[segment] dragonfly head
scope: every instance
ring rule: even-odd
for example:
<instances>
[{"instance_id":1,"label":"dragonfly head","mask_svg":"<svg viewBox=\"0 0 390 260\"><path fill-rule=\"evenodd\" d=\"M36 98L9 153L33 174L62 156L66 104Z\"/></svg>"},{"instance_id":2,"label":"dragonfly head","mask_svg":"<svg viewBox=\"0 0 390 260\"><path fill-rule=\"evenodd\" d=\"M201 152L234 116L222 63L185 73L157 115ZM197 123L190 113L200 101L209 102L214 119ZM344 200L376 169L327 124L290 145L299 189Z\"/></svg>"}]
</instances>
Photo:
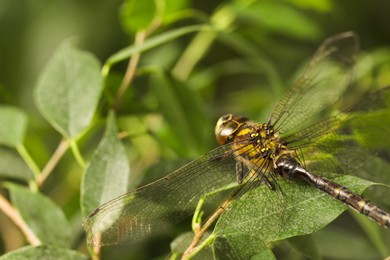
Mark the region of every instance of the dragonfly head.
<instances>
[{"instance_id":1,"label":"dragonfly head","mask_svg":"<svg viewBox=\"0 0 390 260\"><path fill-rule=\"evenodd\" d=\"M244 123L248 121L248 118L241 116L234 116L231 114L227 114L225 115L220 117L216 124L215 131L216 138L219 144L225 144L232 140L235 135L237 131Z\"/></svg>"}]
</instances>

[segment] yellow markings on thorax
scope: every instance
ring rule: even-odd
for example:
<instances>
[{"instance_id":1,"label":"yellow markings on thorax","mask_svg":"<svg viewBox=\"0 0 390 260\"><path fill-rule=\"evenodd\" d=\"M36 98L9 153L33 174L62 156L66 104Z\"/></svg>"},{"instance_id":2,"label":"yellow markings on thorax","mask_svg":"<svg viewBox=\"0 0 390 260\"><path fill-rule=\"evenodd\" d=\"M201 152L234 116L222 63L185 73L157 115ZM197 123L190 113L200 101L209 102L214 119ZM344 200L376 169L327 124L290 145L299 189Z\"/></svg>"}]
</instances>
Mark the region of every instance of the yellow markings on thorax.
<instances>
[{"instance_id":1,"label":"yellow markings on thorax","mask_svg":"<svg viewBox=\"0 0 390 260\"><path fill-rule=\"evenodd\" d=\"M271 129L269 129L267 124L244 127L237 133L236 138L237 143L235 145L235 149L239 159L244 162L247 166L254 165L261 167L270 168L267 166L273 165L274 158L276 158L281 151L288 149L281 142L278 134ZM246 140L253 140L253 142L246 142ZM244 142L240 142L240 140L245 140Z\"/></svg>"},{"instance_id":2,"label":"yellow markings on thorax","mask_svg":"<svg viewBox=\"0 0 390 260\"><path fill-rule=\"evenodd\" d=\"M245 164L249 168L255 165L260 169L264 169L263 174L267 174L270 168L277 168L275 163L282 154L288 154L294 157L297 157L296 151L288 149L288 148L280 137L278 132L275 131L266 124L257 125L253 124L242 127L235 137L236 142L235 147L237 158Z\"/></svg>"},{"instance_id":3,"label":"yellow markings on thorax","mask_svg":"<svg viewBox=\"0 0 390 260\"><path fill-rule=\"evenodd\" d=\"M241 129L237 134L237 136L244 136L249 134L252 133L252 134L255 133L253 128L249 128L248 127Z\"/></svg>"}]
</instances>

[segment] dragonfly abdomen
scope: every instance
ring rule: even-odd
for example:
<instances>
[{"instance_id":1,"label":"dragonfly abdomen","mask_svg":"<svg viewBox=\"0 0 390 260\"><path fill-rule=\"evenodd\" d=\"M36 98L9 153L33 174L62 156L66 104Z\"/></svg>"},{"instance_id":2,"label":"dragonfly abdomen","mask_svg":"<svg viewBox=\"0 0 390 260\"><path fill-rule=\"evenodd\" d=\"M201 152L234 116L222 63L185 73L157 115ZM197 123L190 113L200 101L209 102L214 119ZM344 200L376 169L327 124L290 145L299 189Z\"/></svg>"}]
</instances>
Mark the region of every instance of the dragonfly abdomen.
<instances>
[{"instance_id":1,"label":"dragonfly abdomen","mask_svg":"<svg viewBox=\"0 0 390 260\"><path fill-rule=\"evenodd\" d=\"M312 186L326 193L344 203L357 212L365 215L372 220L385 227L390 228L390 213L382 209L363 197L336 183L321 176L309 172L302 167L294 158L287 156L283 156L276 163L279 172L282 177L289 179L299 179L303 180Z\"/></svg>"},{"instance_id":2,"label":"dragonfly abdomen","mask_svg":"<svg viewBox=\"0 0 390 260\"><path fill-rule=\"evenodd\" d=\"M320 190L325 192L339 200L344 203L357 212L363 214L367 216L374 221L390 229L390 214L377 206L368 200L344 187L327 179L320 176L311 174L310 180L311 179L313 180L313 184Z\"/></svg>"}]
</instances>

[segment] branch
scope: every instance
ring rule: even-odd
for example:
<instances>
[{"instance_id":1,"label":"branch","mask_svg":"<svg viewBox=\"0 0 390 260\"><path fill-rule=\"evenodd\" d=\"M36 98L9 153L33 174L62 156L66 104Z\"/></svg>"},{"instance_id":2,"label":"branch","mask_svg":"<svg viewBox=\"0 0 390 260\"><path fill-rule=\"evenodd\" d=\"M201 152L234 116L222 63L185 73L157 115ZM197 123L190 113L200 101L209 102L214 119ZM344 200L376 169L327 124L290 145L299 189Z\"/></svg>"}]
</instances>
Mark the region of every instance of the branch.
<instances>
[{"instance_id":1,"label":"branch","mask_svg":"<svg viewBox=\"0 0 390 260\"><path fill-rule=\"evenodd\" d=\"M37 179L37 183L39 187L42 186L42 185L58 163L59 161L68 149L69 147L69 143L67 139L63 138L58 146L50 159L45 166L40 175L39 175Z\"/></svg>"},{"instance_id":2,"label":"branch","mask_svg":"<svg viewBox=\"0 0 390 260\"><path fill-rule=\"evenodd\" d=\"M124 95L124 94L130 85L134 77L137 66L139 61L140 55L140 53L135 53L129 61L127 69L124 77L118 90L117 96L113 107L116 111L119 107L122 99ZM144 42L146 35L145 31L138 31L135 37L135 46L139 46L140 45Z\"/></svg>"},{"instance_id":3,"label":"branch","mask_svg":"<svg viewBox=\"0 0 390 260\"><path fill-rule=\"evenodd\" d=\"M204 235L205 233L210 227L222 214L225 210L233 201L233 196L231 196L221 204L218 208L206 221L203 225L198 227L195 231L194 237L191 243L182 256L181 260L188 259L189 259L195 251L200 241Z\"/></svg>"},{"instance_id":4,"label":"branch","mask_svg":"<svg viewBox=\"0 0 390 260\"><path fill-rule=\"evenodd\" d=\"M19 228L26 238L29 243L33 246L37 246L41 244L40 240L28 226L24 221L20 215L17 209L12 206L6 198L0 194L0 210L4 212L4 214L8 216L10 220L14 222L17 227Z\"/></svg>"}]
</instances>

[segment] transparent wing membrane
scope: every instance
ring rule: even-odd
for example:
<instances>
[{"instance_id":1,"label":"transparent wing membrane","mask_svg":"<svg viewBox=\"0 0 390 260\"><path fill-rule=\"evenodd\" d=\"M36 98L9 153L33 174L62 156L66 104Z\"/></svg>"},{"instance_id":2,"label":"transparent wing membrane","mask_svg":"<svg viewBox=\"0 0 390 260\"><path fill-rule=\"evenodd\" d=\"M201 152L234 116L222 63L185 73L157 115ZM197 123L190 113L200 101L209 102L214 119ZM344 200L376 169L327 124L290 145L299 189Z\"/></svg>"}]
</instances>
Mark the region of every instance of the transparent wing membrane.
<instances>
[{"instance_id":1,"label":"transparent wing membrane","mask_svg":"<svg viewBox=\"0 0 390 260\"><path fill-rule=\"evenodd\" d=\"M304 73L287 93L282 98L275 108L270 119L270 124L283 133L298 131L314 121L318 121L318 115L331 106L340 98L347 88L350 82L358 48L357 36L351 32L347 32L328 39L319 48L310 62Z\"/></svg>"},{"instance_id":2,"label":"transparent wing membrane","mask_svg":"<svg viewBox=\"0 0 390 260\"><path fill-rule=\"evenodd\" d=\"M232 156L232 153L226 152L232 148L228 145L219 147L194 161L161 179L127 194L121 196L101 206L94 211L90 215L84 223L84 227L87 233L89 243L95 245L103 245L114 244L123 241L140 239L152 233L156 233L165 231L172 225L192 214L199 200L203 194L210 193L214 190L224 187L236 181L235 170L235 160Z\"/></svg>"},{"instance_id":3,"label":"transparent wing membrane","mask_svg":"<svg viewBox=\"0 0 390 260\"><path fill-rule=\"evenodd\" d=\"M301 213L305 203L318 199L319 212L329 201L322 202L323 194L309 186L302 186L301 182L294 186L288 181L281 179L277 171L275 162L270 164L270 160L278 160L279 154L272 154L278 146L291 152L284 152L293 157L303 168L312 173L333 178L338 174L356 174L355 169L384 149L390 150L390 87L365 95L356 105L335 115L329 116L333 106L345 93L350 81L358 47L358 41L355 33L347 32L328 39L319 48L304 73L275 107L268 124L258 124L248 121L252 126L256 125L264 131L249 135L246 139L222 145L163 178L110 201L93 211L84 223L89 244L97 246L120 243L124 241L141 239L153 233L163 232L176 223L193 214L198 203L203 195L222 190L228 190L233 184L237 185L224 204L224 217L220 219L214 232L226 239L233 235L247 236L255 231L259 236L264 235L263 246L271 239L269 229L265 234L261 223L273 222L271 227L273 239L281 239L289 236L287 229L295 229L290 219L296 219ZM282 141L265 141L267 131L272 128L278 133L272 136L277 139L279 134ZM240 117L240 121L230 125L226 134L240 129L243 117ZM265 149L255 148L263 141ZM234 138L240 136L240 131ZM299 194L295 189L299 187ZM329 219L337 217L332 215ZM229 139L225 136L221 139Z\"/></svg>"}]
</instances>

